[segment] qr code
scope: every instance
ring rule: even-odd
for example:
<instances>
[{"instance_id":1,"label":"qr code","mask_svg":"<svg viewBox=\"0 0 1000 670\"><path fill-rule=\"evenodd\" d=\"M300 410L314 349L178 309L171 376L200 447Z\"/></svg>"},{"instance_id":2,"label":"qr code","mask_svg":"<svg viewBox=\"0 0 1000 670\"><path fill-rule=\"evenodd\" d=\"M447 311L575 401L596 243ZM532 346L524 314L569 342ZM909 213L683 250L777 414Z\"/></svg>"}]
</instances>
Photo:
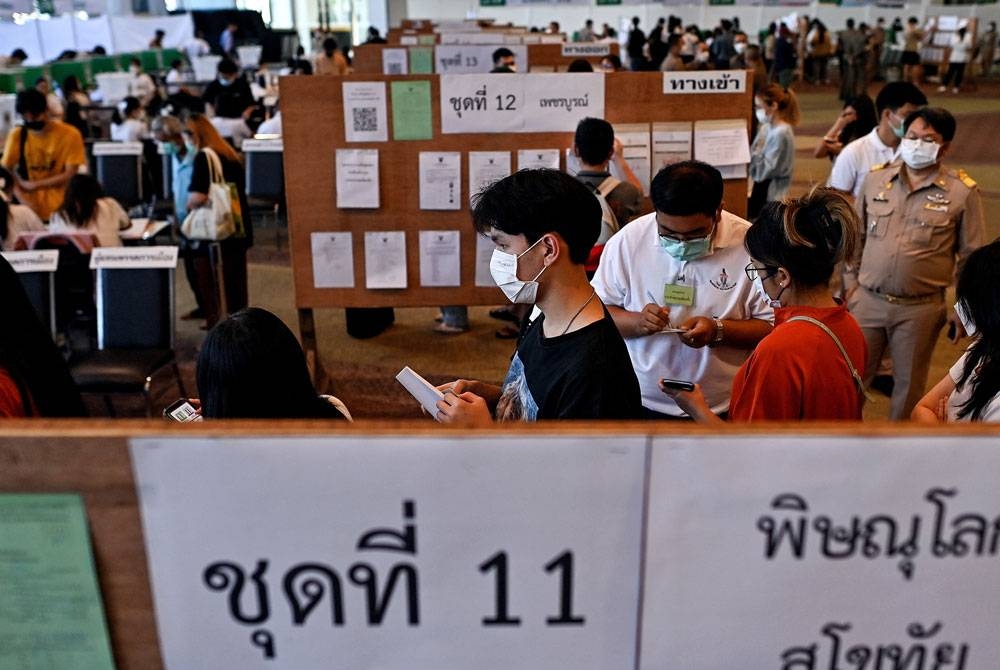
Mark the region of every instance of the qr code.
<instances>
[{"instance_id":1,"label":"qr code","mask_svg":"<svg viewBox=\"0 0 1000 670\"><path fill-rule=\"evenodd\" d=\"M353 108L353 128L355 132L373 132L378 131L378 124L376 108L369 107L363 108Z\"/></svg>"}]
</instances>

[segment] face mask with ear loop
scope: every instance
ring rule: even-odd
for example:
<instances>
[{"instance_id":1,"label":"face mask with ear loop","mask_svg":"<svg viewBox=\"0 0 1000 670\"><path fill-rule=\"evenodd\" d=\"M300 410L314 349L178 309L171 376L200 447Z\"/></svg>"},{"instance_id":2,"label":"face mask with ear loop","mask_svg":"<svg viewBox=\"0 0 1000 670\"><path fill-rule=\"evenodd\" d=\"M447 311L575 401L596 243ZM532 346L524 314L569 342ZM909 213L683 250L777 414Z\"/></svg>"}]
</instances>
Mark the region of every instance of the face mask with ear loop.
<instances>
[{"instance_id":1,"label":"face mask with ear loop","mask_svg":"<svg viewBox=\"0 0 1000 670\"><path fill-rule=\"evenodd\" d=\"M527 281L518 279L517 274L518 259L526 254L540 242L542 238L539 239L520 254L513 254L494 249L490 263L490 272L496 284L510 301L515 304L535 304L539 285L537 280L548 266L543 267L533 279Z\"/></svg>"},{"instance_id":2,"label":"face mask with ear loop","mask_svg":"<svg viewBox=\"0 0 1000 670\"><path fill-rule=\"evenodd\" d=\"M780 290L777 296L773 298L771 298L764 288L762 278L759 274L752 280L755 287L765 302L768 303L771 308L776 309L783 307L780 301L781 296L787 287L785 284L779 284ZM770 275L767 277L771 277L775 275Z\"/></svg>"}]
</instances>

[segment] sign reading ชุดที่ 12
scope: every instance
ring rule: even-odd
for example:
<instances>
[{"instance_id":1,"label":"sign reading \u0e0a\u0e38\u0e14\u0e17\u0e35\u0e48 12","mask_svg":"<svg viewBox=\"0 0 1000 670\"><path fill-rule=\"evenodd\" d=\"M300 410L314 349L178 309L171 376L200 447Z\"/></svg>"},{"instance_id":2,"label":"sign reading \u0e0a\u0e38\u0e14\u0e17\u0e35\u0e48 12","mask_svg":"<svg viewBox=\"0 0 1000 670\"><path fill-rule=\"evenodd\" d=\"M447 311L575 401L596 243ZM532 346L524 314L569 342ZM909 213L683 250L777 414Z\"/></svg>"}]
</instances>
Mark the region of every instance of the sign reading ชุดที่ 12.
<instances>
[{"instance_id":1,"label":"sign reading \u0e0a\u0e38\u0e14\u0e17\u0e35\u0e48 12","mask_svg":"<svg viewBox=\"0 0 1000 670\"><path fill-rule=\"evenodd\" d=\"M455 75L442 75L440 82L441 131L446 134L461 133L556 132L573 132L580 120L586 117L604 118L605 75L601 73L577 73L570 77L560 74L499 75L495 74Z\"/></svg>"}]
</instances>

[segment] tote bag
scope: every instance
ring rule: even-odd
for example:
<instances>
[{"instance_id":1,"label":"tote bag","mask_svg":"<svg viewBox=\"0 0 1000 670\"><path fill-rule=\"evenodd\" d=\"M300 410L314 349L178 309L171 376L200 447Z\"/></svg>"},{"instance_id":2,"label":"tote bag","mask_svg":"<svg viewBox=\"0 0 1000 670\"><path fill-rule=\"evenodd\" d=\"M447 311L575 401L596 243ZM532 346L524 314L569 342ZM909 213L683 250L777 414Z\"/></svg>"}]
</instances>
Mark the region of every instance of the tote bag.
<instances>
[{"instance_id":1,"label":"tote bag","mask_svg":"<svg viewBox=\"0 0 1000 670\"><path fill-rule=\"evenodd\" d=\"M206 147L203 151L208 161L210 181L206 202L203 206L195 208L188 213L181 227L182 235L193 240L209 240L216 241L228 238L236 231L236 224L233 213L231 188L224 180L221 162L216 152Z\"/></svg>"}]
</instances>

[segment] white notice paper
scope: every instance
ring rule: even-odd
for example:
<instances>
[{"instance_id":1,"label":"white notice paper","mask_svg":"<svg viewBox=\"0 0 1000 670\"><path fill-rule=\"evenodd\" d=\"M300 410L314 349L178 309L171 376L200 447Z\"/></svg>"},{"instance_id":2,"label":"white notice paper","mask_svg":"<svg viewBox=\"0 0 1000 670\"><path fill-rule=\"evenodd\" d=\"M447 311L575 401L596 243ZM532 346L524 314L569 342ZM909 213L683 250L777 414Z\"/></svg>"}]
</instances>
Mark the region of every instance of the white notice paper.
<instances>
[{"instance_id":1,"label":"white notice paper","mask_svg":"<svg viewBox=\"0 0 1000 670\"><path fill-rule=\"evenodd\" d=\"M601 73L575 73L571 77L562 73L525 75L524 104L524 126L522 132L574 132L579 121L586 117L604 118L605 75Z\"/></svg>"},{"instance_id":2,"label":"white notice paper","mask_svg":"<svg viewBox=\"0 0 1000 670\"><path fill-rule=\"evenodd\" d=\"M408 69L407 50L398 48L387 48L382 50L382 58L383 74L392 75L403 75L408 74Z\"/></svg>"},{"instance_id":3,"label":"white notice paper","mask_svg":"<svg viewBox=\"0 0 1000 670\"><path fill-rule=\"evenodd\" d=\"M623 156L626 162L643 186L644 193L648 195L650 181L652 176L651 171L651 152L650 125L645 123L633 124L622 124L614 125L615 136L622 142Z\"/></svg>"},{"instance_id":4,"label":"white notice paper","mask_svg":"<svg viewBox=\"0 0 1000 670\"><path fill-rule=\"evenodd\" d=\"M657 122L652 124L652 134L653 170L657 171L667 165L692 159L692 134L693 124L689 122Z\"/></svg>"},{"instance_id":5,"label":"white notice paper","mask_svg":"<svg viewBox=\"0 0 1000 670\"><path fill-rule=\"evenodd\" d=\"M475 45L440 44L435 47L434 55L435 61L435 72L442 75L451 74L487 74L494 68L492 54L498 47L494 45L481 44ZM528 54L528 48L523 45L511 45L506 47L513 52L518 70L522 72L527 72L529 67Z\"/></svg>"},{"instance_id":6,"label":"white notice paper","mask_svg":"<svg viewBox=\"0 0 1000 670\"><path fill-rule=\"evenodd\" d=\"M524 80L531 75L501 76L490 74L470 74L466 75L441 75L440 80L440 101L442 132L446 133L494 133L521 132L524 126Z\"/></svg>"},{"instance_id":7,"label":"white notice paper","mask_svg":"<svg viewBox=\"0 0 1000 670\"><path fill-rule=\"evenodd\" d=\"M420 285L428 287L456 287L461 285L460 268L460 232L453 230L431 231L423 230L419 232L420 258Z\"/></svg>"},{"instance_id":8,"label":"white notice paper","mask_svg":"<svg viewBox=\"0 0 1000 670\"><path fill-rule=\"evenodd\" d=\"M493 183L509 175L511 171L510 152L481 152L473 151L468 154L469 166L469 183L470 199Z\"/></svg>"},{"instance_id":9,"label":"white notice paper","mask_svg":"<svg viewBox=\"0 0 1000 670\"><path fill-rule=\"evenodd\" d=\"M370 149L336 149L336 158L337 208L365 208L376 209L380 206L379 195L379 159L378 150Z\"/></svg>"},{"instance_id":10,"label":"white notice paper","mask_svg":"<svg viewBox=\"0 0 1000 670\"><path fill-rule=\"evenodd\" d=\"M407 365L394 377L420 404L429 416L436 419L438 410L436 403L443 398L443 393Z\"/></svg>"},{"instance_id":11,"label":"white notice paper","mask_svg":"<svg viewBox=\"0 0 1000 670\"><path fill-rule=\"evenodd\" d=\"M311 236L312 257L314 284L316 288L354 288L353 240L351 232L313 232Z\"/></svg>"},{"instance_id":12,"label":"white notice paper","mask_svg":"<svg viewBox=\"0 0 1000 670\"><path fill-rule=\"evenodd\" d=\"M461 210L461 152L419 152L419 192L420 210Z\"/></svg>"},{"instance_id":13,"label":"white notice paper","mask_svg":"<svg viewBox=\"0 0 1000 670\"><path fill-rule=\"evenodd\" d=\"M383 142L388 140L387 121L386 87L384 82L343 82L342 86L344 110L345 136L347 142Z\"/></svg>"},{"instance_id":14,"label":"white notice paper","mask_svg":"<svg viewBox=\"0 0 1000 670\"><path fill-rule=\"evenodd\" d=\"M694 125L694 158L714 166L745 164L750 162L749 142L746 121L739 119L696 121Z\"/></svg>"},{"instance_id":15,"label":"white notice paper","mask_svg":"<svg viewBox=\"0 0 1000 670\"><path fill-rule=\"evenodd\" d=\"M482 234L476 234L476 252L475 285L478 287L497 287L492 275L490 269L490 264L495 245L492 240Z\"/></svg>"},{"instance_id":16,"label":"white notice paper","mask_svg":"<svg viewBox=\"0 0 1000 670\"><path fill-rule=\"evenodd\" d=\"M517 170L528 169L548 168L557 170L560 169L560 153L558 149L530 149L526 150L518 150L517 155Z\"/></svg>"},{"instance_id":17,"label":"white notice paper","mask_svg":"<svg viewBox=\"0 0 1000 670\"><path fill-rule=\"evenodd\" d=\"M404 231L395 231L373 232L365 232L365 261L366 289L405 289L407 285L406 243L405 239L406 235Z\"/></svg>"}]
</instances>

